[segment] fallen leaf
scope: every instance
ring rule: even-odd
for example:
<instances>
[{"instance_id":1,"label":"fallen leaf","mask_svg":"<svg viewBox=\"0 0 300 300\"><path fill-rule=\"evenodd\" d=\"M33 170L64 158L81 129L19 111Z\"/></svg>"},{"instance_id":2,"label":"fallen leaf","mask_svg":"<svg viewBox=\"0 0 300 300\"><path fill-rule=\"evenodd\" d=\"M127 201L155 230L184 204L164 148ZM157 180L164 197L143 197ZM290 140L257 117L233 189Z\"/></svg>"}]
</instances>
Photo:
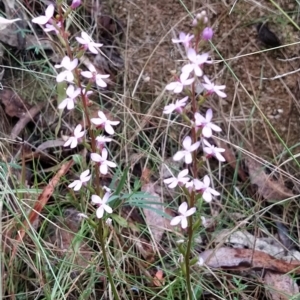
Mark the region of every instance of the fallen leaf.
<instances>
[{"instance_id":1,"label":"fallen leaf","mask_svg":"<svg viewBox=\"0 0 300 300\"><path fill-rule=\"evenodd\" d=\"M143 208L146 220L146 223L149 228L152 235L153 239L156 243L159 243L164 233L166 219L160 214L156 211L162 211L164 207L161 204L163 203L163 199L153 190L155 190L154 183L149 182L151 183L143 184L141 190L141 191L145 192L151 195L151 197L147 198L145 196L145 201L153 202L157 202L159 204L147 204L147 207L151 207L149 208Z\"/></svg>"},{"instance_id":2,"label":"fallen leaf","mask_svg":"<svg viewBox=\"0 0 300 300\"><path fill-rule=\"evenodd\" d=\"M286 274L280 274L268 271L267 271L264 278L265 288L270 294L272 299L273 300L287 300L291 299L292 296L295 295L299 294L299 288L296 282L292 279L290 275Z\"/></svg>"},{"instance_id":3,"label":"fallen leaf","mask_svg":"<svg viewBox=\"0 0 300 300\"><path fill-rule=\"evenodd\" d=\"M20 118L19 120L13 128L11 133L10 138L15 139L26 126L28 122L33 121L33 119L41 110L41 109L45 107L46 103L47 102L42 102L40 103L28 110L20 116L18 117Z\"/></svg>"},{"instance_id":4,"label":"fallen leaf","mask_svg":"<svg viewBox=\"0 0 300 300\"><path fill-rule=\"evenodd\" d=\"M88 240L84 239L75 238L76 234L79 230L82 219L80 216L80 212L73 208L69 208L64 211L63 217L57 216L52 220L54 221L49 223L46 231L47 235L45 240L52 245L51 249L55 255L57 257L61 259L67 257L71 260L74 265L74 269L77 266L84 268L88 266L94 251L90 248L88 244ZM74 272L77 270L71 270Z\"/></svg>"},{"instance_id":5,"label":"fallen leaf","mask_svg":"<svg viewBox=\"0 0 300 300\"><path fill-rule=\"evenodd\" d=\"M66 174L66 173L72 165L73 161L72 160L62 165L60 169L57 173L50 181L38 198L37 201L29 214L28 219L24 220L22 228L18 231L18 235L16 239L17 243L18 242L24 239L26 229L30 226L29 225L34 223L39 216L42 210L47 203L49 199L53 193L56 186L58 184L61 177ZM17 244L15 244L12 253L10 261L10 266L15 256L17 249Z\"/></svg>"},{"instance_id":6,"label":"fallen leaf","mask_svg":"<svg viewBox=\"0 0 300 300\"><path fill-rule=\"evenodd\" d=\"M269 270L280 273L284 273L293 272L300 275L300 261L288 261L277 259L272 256L260 251L248 249L238 249L226 247L221 247L217 249L207 250L201 253L199 258L203 260L206 265L211 268L216 268L237 270L254 269L258 270L262 269Z\"/></svg>"},{"instance_id":7,"label":"fallen leaf","mask_svg":"<svg viewBox=\"0 0 300 300\"><path fill-rule=\"evenodd\" d=\"M282 180L275 180L270 176L265 173L263 165L253 159L249 157L245 160L248 167L251 184L256 185L257 187L257 193L265 199L272 201L277 201L287 199L295 196L291 191L286 188Z\"/></svg>"},{"instance_id":8,"label":"fallen leaf","mask_svg":"<svg viewBox=\"0 0 300 300\"><path fill-rule=\"evenodd\" d=\"M5 89L1 91L0 98L0 103L2 103L5 107L5 113L11 117L16 117L20 118L24 116L30 107L18 94L13 91L9 89L5 88Z\"/></svg>"}]
</instances>

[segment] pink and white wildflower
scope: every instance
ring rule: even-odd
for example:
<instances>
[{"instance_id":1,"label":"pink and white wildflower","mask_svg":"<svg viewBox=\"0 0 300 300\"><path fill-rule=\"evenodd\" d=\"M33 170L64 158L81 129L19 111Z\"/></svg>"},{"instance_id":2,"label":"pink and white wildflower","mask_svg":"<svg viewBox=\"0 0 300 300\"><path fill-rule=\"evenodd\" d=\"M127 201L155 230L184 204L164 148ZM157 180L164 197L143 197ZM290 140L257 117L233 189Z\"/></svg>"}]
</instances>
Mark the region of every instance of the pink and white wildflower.
<instances>
[{"instance_id":1,"label":"pink and white wildflower","mask_svg":"<svg viewBox=\"0 0 300 300\"><path fill-rule=\"evenodd\" d=\"M101 174L106 175L108 172L108 167L115 168L117 165L113 162L107 160L108 154L108 152L106 148L103 148L101 155L97 153L91 153L91 159L95 162L100 164L99 170Z\"/></svg>"},{"instance_id":2,"label":"pink and white wildflower","mask_svg":"<svg viewBox=\"0 0 300 300\"><path fill-rule=\"evenodd\" d=\"M207 90L208 94L216 93L219 97L224 98L228 96L224 93L225 92L220 91L226 88L226 87L227 86L223 85L218 86L213 83L209 80L207 76L203 76L205 83L202 83L203 87Z\"/></svg>"},{"instance_id":3,"label":"pink and white wildflower","mask_svg":"<svg viewBox=\"0 0 300 300\"><path fill-rule=\"evenodd\" d=\"M187 202L184 202L179 206L178 211L180 215L173 218L170 223L171 226L175 226L181 223L181 227L184 229L187 228L188 224L187 217L191 216L192 215L196 212L196 208L194 207L188 209L188 205Z\"/></svg>"},{"instance_id":4,"label":"pink and white wildflower","mask_svg":"<svg viewBox=\"0 0 300 300\"><path fill-rule=\"evenodd\" d=\"M185 48L189 48L191 45L191 41L194 37L194 35L186 34L184 32L180 32L179 37L179 39L173 39L172 37L172 42L175 43L181 43L183 44Z\"/></svg>"},{"instance_id":5,"label":"pink and white wildflower","mask_svg":"<svg viewBox=\"0 0 300 300\"><path fill-rule=\"evenodd\" d=\"M108 120L106 116L102 111L98 111L98 114L99 118L91 118L91 122L94 124L98 127L98 126L105 129L106 132L111 135L114 134L114 130L112 126L115 126L119 124L121 122L117 121L112 121Z\"/></svg>"},{"instance_id":6,"label":"pink and white wildflower","mask_svg":"<svg viewBox=\"0 0 300 300\"><path fill-rule=\"evenodd\" d=\"M195 189L196 191L201 193L204 200L209 203L210 202L212 201L212 197L214 196L218 196L221 194L210 187L210 179L208 175L205 175L203 181L198 181L196 185L195 183Z\"/></svg>"},{"instance_id":7,"label":"pink and white wildflower","mask_svg":"<svg viewBox=\"0 0 300 300\"><path fill-rule=\"evenodd\" d=\"M175 111L180 114L183 112L183 108L185 107L187 103L186 103L188 99L188 95L180 100L176 100L176 102L174 104L172 103L164 107L164 109L163 113L167 114L171 114L174 110Z\"/></svg>"},{"instance_id":8,"label":"pink and white wildflower","mask_svg":"<svg viewBox=\"0 0 300 300\"><path fill-rule=\"evenodd\" d=\"M75 89L73 85L69 85L66 91L66 93L68 97L61 102L58 107L60 109L64 109L66 106L68 110L69 110L73 109L75 105L75 99L80 95L81 91L80 87L75 90Z\"/></svg>"},{"instance_id":9,"label":"pink and white wildflower","mask_svg":"<svg viewBox=\"0 0 300 300\"><path fill-rule=\"evenodd\" d=\"M32 22L37 24L44 25L49 22L51 22L52 16L53 18L54 10L54 5L52 4L50 4L45 11L45 15L36 17L32 19Z\"/></svg>"},{"instance_id":10,"label":"pink and white wildflower","mask_svg":"<svg viewBox=\"0 0 300 300\"><path fill-rule=\"evenodd\" d=\"M166 87L166 89L174 92L175 93L181 93L184 87L184 86L189 85L194 82L195 79L193 78L188 79L189 75L189 73L181 73L181 74L178 81L173 82L169 83Z\"/></svg>"},{"instance_id":11,"label":"pink and white wildflower","mask_svg":"<svg viewBox=\"0 0 300 300\"><path fill-rule=\"evenodd\" d=\"M103 87L103 88L107 86L107 83L102 79L105 79L109 77L111 75L107 75L97 74L95 67L91 64L90 63L88 67L89 71L82 71L81 74L82 76L92 80L96 82L96 83L99 87Z\"/></svg>"},{"instance_id":12,"label":"pink and white wildflower","mask_svg":"<svg viewBox=\"0 0 300 300\"><path fill-rule=\"evenodd\" d=\"M82 186L83 185L88 181L89 181L91 177L90 172L89 168L88 170L85 171L81 173L79 180L76 180L67 186L70 188L73 188L75 192L76 191L80 190Z\"/></svg>"},{"instance_id":13,"label":"pink and white wildflower","mask_svg":"<svg viewBox=\"0 0 300 300\"><path fill-rule=\"evenodd\" d=\"M214 157L221 162L222 162L226 161L224 157L220 154L223 152L225 152L225 149L216 147L215 146L210 144L207 140L203 139L203 142L205 146L203 147L203 151L207 154L206 156L207 158Z\"/></svg>"},{"instance_id":14,"label":"pink and white wildflower","mask_svg":"<svg viewBox=\"0 0 300 300\"><path fill-rule=\"evenodd\" d=\"M76 40L81 44L82 44L85 50L87 49L94 54L98 54L98 50L96 49L104 45L100 43L95 43L91 38L86 32L82 32L81 35L81 37L76 37Z\"/></svg>"},{"instance_id":15,"label":"pink and white wildflower","mask_svg":"<svg viewBox=\"0 0 300 300\"><path fill-rule=\"evenodd\" d=\"M93 204L97 204L98 206L97 211L96 209L96 214L97 218L101 219L103 216L105 211L110 214L114 211L112 209L107 203L108 201L110 196L110 192L109 194L108 192L104 194L103 198L101 198L97 195L92 195L91 200Z\"/></svg>"},{"instance_id":16,"label":"pink and white wildflower","mask_svg":"<svg viewBox=\"0 0 300 300\"><path fill-rule=\"evenodd\" d=\"M168 187L172 189L176 187L178 185L180 186L185 184L190 180L189 177L185 177L188 175L188 169L184 169L176 176L178 177L171 177L164 180L164 183L168 185Z\"/></svg>"},{"instance_id":17,"label":"pink and white wildflower","mask_svg":"<svg viewBox=\"0 0 300 300\"><path fill-rule=\"evenodd\" d=\"M204 118L200 113L196 112L194 116L195 118L195 124L196 128L202 128L202 135L207 138L210 138L212 135L212 131L221 132L222 130L220 127L211 122L213 115L212 109L208 109Z\"/></svg>"},{"instance_id":18,"label":"pink and white wildflower","mask_svg":"<svg viewBox=\"0 0 300 300\"><path fill-rule=\"evenodd\" d=\"M73 71L77 66L78 64L78 60L76 57L75 59L71 61L71 59L67 56L65 56L60 64L55 65L55 68L65 68L66 70L58 74L56 78L57 82L61 82L65 80L65 79L69 82L73 82L74 78Z\"/></svg>"},{"instance_id":19,"label":"pink and white wildflower","mask_svg":"<svg viewBox=\"0 0 300 300\"><path fill-rule=\"evenodd\" d=\"M78 124L75 129L74 132L74 136L70 137L69 138L64 145L64 147L70 146L70 148L75 148L77 145L82 139L82 138L85 134L85 129L84 131L81 124Z\"/></svg>"},{"instance_id":20,"label":"pink and white wildflower","mask_svg":"<svg viewBox=\"0 0 300 300\"><path fill-rule=\"evenodd\" d=\"M195 75L199 77L200 77L204 74L203 73L202 67L204 63L211 63L211 61L207 59L209 59L209 55L208 53L204 53L200 55L197 55L195 50L193 48L189 48L187 51L187 56L191 63L187 64L186 65L182 67L182 73L186 74L186 76L190 76L189 75L193 70L195 74Z\"/></svg>"},{"instance_id":21,"label":"pink and white wildflower","mask_svg":"<svg viewBox=\"0 0 300 300\"><path fill-rule=\"evenodd\" d=\"M101 150L102 150L106 143L111 142L112 140L112 139L103 135L100 135L96 137L96 141L97 147Z\"/></svg>"},{"instance_id":22,"label":"pink and white wildflower","mask_svg":"<svg viewBox=\"0 0 300 300\"><path fill-rule=\"evenodd\" d=\"M44 30L45 32L49 32L54 31L56 35L57 34L59 33L59 30L57 29L61 28L62 24L61 22L57 22L55 25L55 26L52 24L46 24Z\"/></svg>"},{"instance_id":23,"label":"pink and white wildflower","mask_svg":"<svg viewBox=\"0 0 300 300\"><path fill-rule=\"evenodd\" d=\"M176 161L178 161L184 158L185 159L185 163L188 164L192 163L192 157L191 153L197 149L200 145L200 141L196 142L197 143L192 144L192 140L190 136L186 136L184 140L183 141L183 146L184 150L179 151L173 156L173 160Z\"/></svg>"}]
</instances>

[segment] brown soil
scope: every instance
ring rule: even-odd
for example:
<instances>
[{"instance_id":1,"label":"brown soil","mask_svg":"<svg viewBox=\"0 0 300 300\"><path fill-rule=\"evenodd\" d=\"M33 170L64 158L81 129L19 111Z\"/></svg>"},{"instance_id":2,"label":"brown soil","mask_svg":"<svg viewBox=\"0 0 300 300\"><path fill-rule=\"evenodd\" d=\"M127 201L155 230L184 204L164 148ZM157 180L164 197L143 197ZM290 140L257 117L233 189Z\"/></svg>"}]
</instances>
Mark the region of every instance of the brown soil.
<instances>
[{"instance_id":1,"label":"brown soil","mask_svg":"<svg viewBox=\"0 0 300 300\"><path fill-rule=\"evenodd\" d=\"M283 75L298 69L299 62L297 58L299 50L299 45L288 45L298 41L298 30L285 16L268 1L210 1L205 6L202 1L186 1L187 9L194 14L204 9L208 12L210 23L215 31L212 48L210 52L216 63L213 68L207 71L214 80L220 84L226 84L226 92L228 96L226 100L213 99L212 105L216 111L215 115L224 128L224 137L228 142L239 145L270 161L285 151L277 135L275 130L288 147L297 146L291 151L295 154L298 150L299 112L298 96L299 92L299 81L297 72L290 75ZM191 17L180 1L140 0L138 1L115 1L109 4L113 14L126 25L126 49L123 53L125 64L125 72L128 83L134 83L138 88L133 93L133 88L125 87L130 90L132 97L139 101L150 103L161 93L166 83L170 81L172 77L170 70L179 69L183 62L177 61L182 58L179 48L172 44L171 39L181 31L190 32ZM256 24L267 20L270 28L279 38L285 47L281 50L263 51L264 47L257 37ZM284 0L276 2L297 23L297 4L293 1ZM283 155L273 163L280 164L288 157ZM169 97L169 93L165 93L163 99ZM292 56L296 59L288 61ZM275 75L280 78L274 79Z\"/></svg>"}]
</instances>

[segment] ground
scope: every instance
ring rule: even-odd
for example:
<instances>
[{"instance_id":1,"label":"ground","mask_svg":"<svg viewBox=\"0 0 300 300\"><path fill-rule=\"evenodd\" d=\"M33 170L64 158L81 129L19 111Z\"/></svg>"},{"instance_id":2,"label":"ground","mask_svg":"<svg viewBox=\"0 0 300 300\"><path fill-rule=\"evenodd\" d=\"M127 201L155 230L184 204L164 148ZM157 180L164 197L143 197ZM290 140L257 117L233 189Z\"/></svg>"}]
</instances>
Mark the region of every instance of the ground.
<instances>
[{"instance_id":1,"label":"ground","mask_svg":"<svg viewBox=\"0 0 300 300\"><path fill-rule=\"evenodd\" d=\"M210 52L217 63L207 71L217 83L226 85L227 100L215 99L213 104L218 121L223 127L225 132L223 138L229 142L235 144L237 134L240 142L249 144L247 149L269 160L275 159L276 164L280 164L286 157L275 158L284 151L282 144L274 133L274 129L284 141L288 147L297 146L292 150L295 155L299 148L297 147L299 126L299 107L298 103L299 87L298 72L292 72L298 69L298 59L299 47L297 43L299 34L297 27L293 25L268 1L208 1L205 6L202 1L187 1L185 4L188 10L196 14L205 8L210 18L210 25L216 30ZM128 82L134 82L137 88L130 91L132 96L138 101L144 101L150 104L161 92L162 88L172 79L171 70L178 70L182 64L182 57L177 46L171 43L171 38L177 36L180 31L190 32L191 17L180 1L109 1L113 14L126 25L126 40L125 49L122 53L126 62L125 71ZM260 52L265 48L257 36L256 24L267 20L270 28L275 32L284 46L282 52L278 51ZM290 12L292 18L297 25L297 4L293 1L279 1L278 5L285 11Z\"/></svg>"}]
</instances>

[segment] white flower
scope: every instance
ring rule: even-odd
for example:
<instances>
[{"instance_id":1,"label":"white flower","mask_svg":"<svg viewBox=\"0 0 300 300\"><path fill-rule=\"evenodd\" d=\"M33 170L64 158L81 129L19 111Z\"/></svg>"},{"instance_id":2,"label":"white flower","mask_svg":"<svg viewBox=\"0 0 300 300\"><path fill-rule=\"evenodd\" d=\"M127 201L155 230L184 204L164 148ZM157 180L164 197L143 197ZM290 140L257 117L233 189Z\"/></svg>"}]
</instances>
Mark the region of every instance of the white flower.
<instances>
[{"instance_id":1,"label":"white flower","mask_svg":"<svg viewBox=\"0 0 300 300\"><path fill-rule=\"evenodd\" d=\"M192 163L192 157L191 152L195 151L200 145L200 143L199 141L193 144L192 145L192 141L191 137L187 136L183 141L183 146L184 150L179 151L173 156L173 160L176 161L178 161L182 159L183 158L185 158L185 163L188 164Z\"/></svg>"},{"instance_id":2,"label":"white flower","mask_svg":"<svg viewBox=\"0 0 300 300\"><path fill-rule=\"evenodd\" d=\"M96 211L96 214L97 218L101 219L103 216L105 210L107 213L111 213L113 212L112 208L108 205L106 203L108 202L110 195L110 193L105 193L105 194L102 199L97 195L92 195L91 199L92 203L97 204L99 205Z\"/></svg>"},{"instance_id":3,"label":"white flower","mask_svg":"<svg viewBox=\"0 0 300 300\"><path fill-rule=\"evenodd\" d=\"M172 42L175 43L181 43L183 44L185 48L188 48L189 47L191 43L190 43L191 41L194 37L194 35L186 34L184 32L180 32L179 37L179 39L172 39Z\"/></svg>"},{"instance_id":4,"label":"white flower","mask_svg":"<svg viewBox=\"0 0 300 300\"><path fill-rule=\"evenodd\" d=\"M194 78L188 79L189 75L189 73L181 73L179 80L178 80L174 82L169 83L166 87L166 89L174 92L175 93L181 93L185 85L189 85L194 82Z\"/></svg>"},{"instance_id":5,"label":"white flower","mask_svg":"<svg viewBox=\"0 0 300 300\"><path fill-rule=\"evenodd\" d=\"M113 141L112 140L112 139L107 137L103 135L99 135L101 136L97 136L96 139L97 146L98 148L102 149L105 144L105 143Z\"/></svg>"},{"instance_id":6,"label":"white flower","mask_svg":"<svg viewBox=\"0 0 300 300\"><path fill-rule=\"evenodd\" d=\"M82 172L80 176L80 179L78 180L76 180L67 186L70 188L73 188L75 192L76 191L80 190L80 189L84 183L90 180L91 176L90 174L89 176L90 170L85 170L87 171Z\"/></svg>"},{"instance_id":7,"label":"white flower","mask_svg":"<svg viewBox=\"0 0 300 300\"><path fill-rule=\"evenodd\" d=\"M194 116L195 118L195 126L198 127L202 128L202 135L207 138L210 138L212 135L212 130L219 132L223 130L218 126L212 123L211 121L213 116L212 109L208 109L206 113L205 119L200 113L196 112Z\"/></svg>"},{"instance_id":8,"label":"white flower","mask_svg":"<svg viewBox=\"0 0 300 300\"><path fill-rule=\"evenodd\" d=\"M65 56L62 61L61 64L55 65L55 68L65 68L66 70L58 74L56 78L57 82L61 82L66 79L69 82L73 82L74 78L73 72L72 72L76 67L78 63L78 59L76 57L72 62L68 56Z\"/></svg>"},{"instance_id":9,"label":"white flower","mask_svg":"<svg viewBox=\"0 0 300 300\"><path fill-rule=\"evenodd\" d=\"M188 222L187 223L187 218L195 213L196 209L195 207L188 209L188 205L187 202L184 202L179 206L178 211L180 214L180 215L175 217L171 220L170 225L175 226L181 223L181 227L184 229L187 228Z\"/></svg>"},{"instance_id":10,"label":"white flower","mask_svg":"<svg viewBox=\"0 0 300 300\"><path fill-rule=\"evenodd\" d=\"M91 64L90 63L88 67L89 71L83 71L82 70L81 75L89 79L91 79L96 82L96 84L100 87L106 87L107 85L105 81L103 79L107 78L111 75L107 75L97 74L95 67Z\"/></svg>"},{"instance_id":11,"label":"white flower","mask_svg":"<svg viewBox=\"0 0 300 300\"><path fill-rule=\"evenodd\" d=\"M221 162L224 162L225 160L225 159L220 153L225 151L226 150L222 148L218 148L213 145L210 144L207 140L203 139L203 142L206 147L203 147L203 151L206 153L208 158L213 156L218 160Z\"/></svg>"},{"instance_id":12,"label":"white flower","mask_svg":"<svg viewBox=\"0 0 300 300\"><path fill-rule=\"evenodd\" d=\"M54 12L54 5L52 4L50 4L45 11L45 15L37 17L32 19L32 22L37 24L44 25L50 21L53 16Z\"/></svg>"},{"instance_id":13,"label":"white flower","mask_svg":"<svg viewBox=\"0 0 300 300\"><path fill-rule=\"evenodd\" d=\"M184 176L188 175L188 169L184 169L183 171L179 172L178 176L177 177L173 177L165 179L164 182L165 183L167 184L169 188L174 188L178 185L186 184L190 179L187 177Z\"/></svg>"},{"instance_id":14,"label":"white flower","mask_svg":"<svg viewBox=\"0 0 300 300\"><path fill-rule=\"evenodd\" d=\"M227 96L224 92L220 91L226 88L226 87L227 86L223 85L218 86L213 83L209 80L207 76L203 76L205 83L202 84L203 86L210 94L214 92L220 97L223 98L227 97Z\"/></svg>"},{"instance_id":15,"label":"white flower","mask_svg":"<svg viewBox=\"0 0 300 300\"><path fill-rule=\"evenodd\" d=\"M167 114L171 114L174 110L178 112L177 113L181 114L183 110L183 106L184 108L186 105L187 99L188 101L188 95L180 100L176 100L176 102L168 105L164 107L164 109L163 113Z\"/></svg>"},{"instance_id":16,"label":"white flower","mask_svg":"<svg viewBox=\"0 0 300 300\"><path fill-rule=\"evenodd\" d=\"M112 225L112 219L111 218L107 218L106 222L105 222L108 227L111 227Z\"/></svg>"},{"instance_id":17,"label":"white flower","mask_svg":"<svg viewBox=\"0 0 300 300\"><path fill-rule=\"evenodd\" d=\"M85 130L81 131L82 129L82 125L80 124L78 125L77 125L74 131L74 136L70 137L69 138L64 145L64 147L66 147L70 145L70 148L74 148L76 147L78 143L84 135L85 134Z\"/></svg>"},{"instance_id":18,"label":"white flower","mask_svg":"<svg viewBox=\"0 0 300 300\"><path fill-rule=\"evenodd\" d=\"M20 18L12 19L6 19L2 17L0 17L0 31L4 29L9 25L19 20L21 20Z\"/></svg>"},{"instance_id":19,"label":"white flower","mask_svg":"<svg viewBox=\"0 0 300 300\"><path fill-rule=\"evenodd\" d=\"M204 261L202 257L200 257L200 255L198 260L197 265L201 267L202 266L204 265Z\"/></svg>"},{"instance_id":20,"label":"white flower","mask_svg":"<svg viewBox=\"0 0 300 300\"><path fill-rule=\"evenodd\" d=\"M188 75L193 71L194 71L195 75L199 77L201 77L203 74L202 68L201 68L204 63L210 63L212 62L208 60L210 54L206 53L199 55L197 55L195 50L193 48L189 48L187 51L187 56L191 63L188 64L182 67L182 73L184 73Z\"/></svg>"},{"instance_id":21,"label":"white flower","mask_svg":"<svg viewBox=\"0 0 300 300\"><path fill-rule=\"evenodd\" d=\"M102 111L98 111L98 114L99 118L91 118L91 122L98 126L100 126L104 128L107 133L111 135L114 134L114 130L112 126L118 125L121 122L117 121L112 121L108 120L106 116Z\"/></svg>"},{"instance_id":22,"label":"white flower","mask_svg":"<svg viewBox=\"0 0 300 300\"><path fill-rule=\"evenodd\" d=\"M97 153L91 153L91 159L95 162L100 163L100 165L99 169L101 174L106 175L108 172L108 167L109 167L113 168L117 166L115 163L107 160L108 154L107 148L106 150L105 147L102 151L101 155L100 155Z\"/></svg>"},{"instance_id":23,"label":"white flower","mask_svg":"<svg viewBox=\"0 0 300 300\"><path fill-rule=\"evenodd\" d=\"M221 194L210 187L210 179L208 175L205 175L203 181L198 181L196 186L195 184L195 190L198 191L203 194L202 195L203 199L207 202L211 202L212 200L212 195L217 196L218 196Z\"/></svg>"},{"instance_id":24,"label":"white flower","mask_svg":"<svg viewBox=\"0 0 300 300\"><path fill-rule=\"evenodd\" d=\"M81 89L79 88L75 89L73 85L69 85L66 91L66 93L68 97L61 102L58 107L60 109L64 109L66 106L68 110L70 110L74 108L75 98L79 96L81 92Z\"/></svg>"},{"instance_id":25,"label":"white flower","mask_svg":"<svg viewBox=\"0 0 300 300\"><path fill-rule=\"evenodd\" d=\"M98 52L96 48L103 46L103 44L99 43L95 43L91 38L86 32L82 32L81 35L81 37L76 37L76 40L81 44L83 44L85 49L89 49L91 53L98 54Z\"/></svg>"}]
</instances>

